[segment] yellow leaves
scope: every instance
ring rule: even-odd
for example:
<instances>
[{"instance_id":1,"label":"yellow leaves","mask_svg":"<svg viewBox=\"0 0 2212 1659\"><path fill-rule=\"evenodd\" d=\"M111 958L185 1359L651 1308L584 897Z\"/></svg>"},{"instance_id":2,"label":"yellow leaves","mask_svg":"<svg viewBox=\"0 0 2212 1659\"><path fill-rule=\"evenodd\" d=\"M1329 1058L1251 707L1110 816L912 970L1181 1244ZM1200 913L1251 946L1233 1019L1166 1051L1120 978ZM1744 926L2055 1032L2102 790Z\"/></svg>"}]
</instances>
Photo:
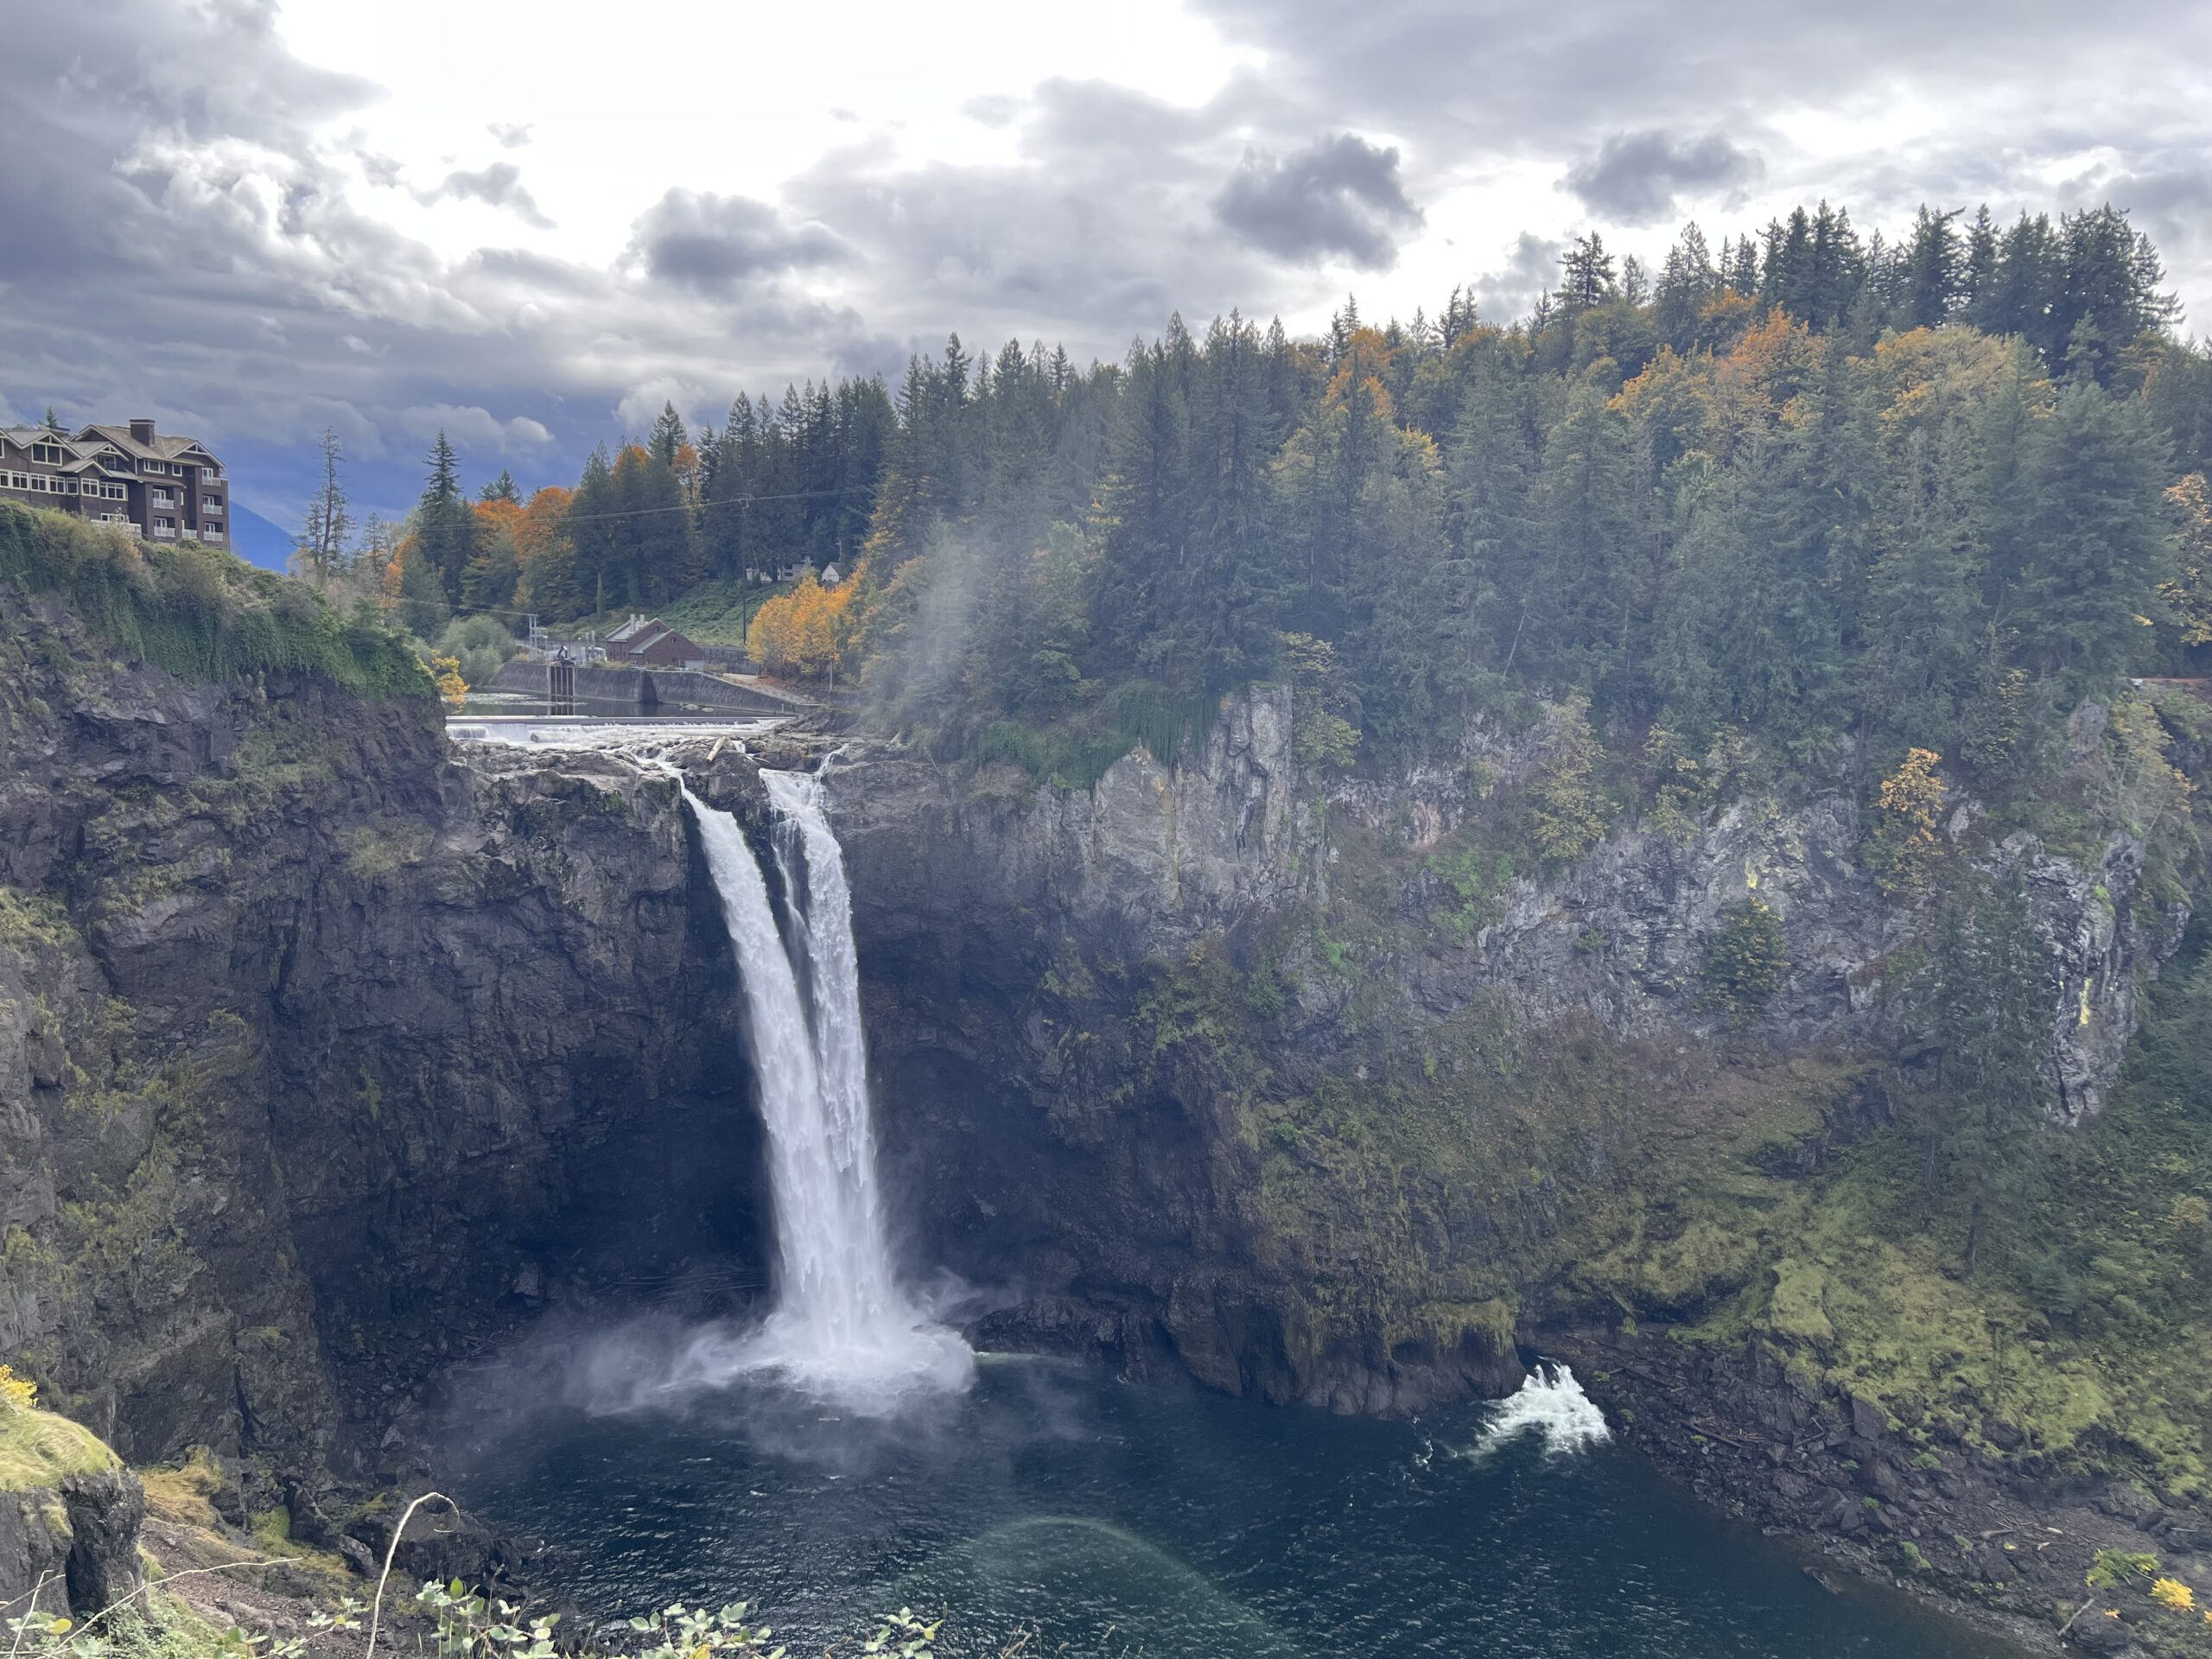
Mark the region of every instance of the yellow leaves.
<instances>
[{"instance_id":1,"label":"yellow leaves","mask_svg":"<svg viewBox=\"0 0 2212 1659\"><path fill-rule=\"evenodd\" d=\"M429 664L440 697L453 709L457 711L464 707L469 688L460 671L458 657L433 653L429 659Z\"/></svg>"},{"instance_id":2,"label":"yellow leaves","mask_svg":"<svg viewBox=\"0 0 2212 1659\"><path fill-rule=\"evenodd\" d=\"M852 642L854 597L862 584L858 573L833 589L823 588L810 570L791 593L768 601L755 616L747 632L747 651L770 672L814 678L832 677L842 665Z\"/></svg>"},{"instance_id":3,"label":"yellow leaves","mask_svg":"<svg viewBox=\"0 0 2212 1659\"><path fill-rule=\"evenodd\" d=\"M1579 695L1550 710L1541 769L1530 787L1532 836L1545 859L1565 862L1577 859L1604 838L1611 827L1615 810L1596 778L1596 764L1602 752L1588 720L1588 701Z\"/></svg>"},{"instance_id":4,"label":"yellow leaves","mask_svg":"<svg viewBox=\"0 0 2212 1659\"><path fill-rule=\"evenodd\" d=\"M1879 818L1872 861L1877 868L1877 887L1885 894L1914 893L1923 887L1944 850L1936 828L1946 787L1936 769L1942 756L1936 751L1915 747L1910 749L1903 764L1881 784L1877 804Z\"/></svg>"},{"instance_id":5,"label":"yellow leaves","mask_svg":"<svg viewBox=\"0 0 2212 1659\"><path fill-rule=\"evenodd\" d=\"M2153 704L2145 696L2131 694L2116 698L2111 705L2106 743L2092 786L2093 799L2128 830L2149 842L2162 832L2183 830L2191 818L2194 784L2168 759L2171 741Z\"/></svg>"},{"instance_id":6,"label":"yellow leaves","mask_svg":"<svg viewBox=\"0 0 2212 1659\"><path fill-rule=\"evenodd\" d=\"M2151 1598L2161 1605L2176 1611L2189 1611L2194 1609L2195 1600L2193 1589L2184 1582L2171 1577L2161 1577L2154 1582L2150 1592Z\"/></svg>"},{"instance_id":7,"label":"yellow leaves","mask_svg":"<svg viewBox=\"0 0 2212 1659\"><path fill-rule=\"evenodd\" d=\"M2202 473L2188 475L2165 492L2177 522L2177 573L2173 578L2160 584L2158 591L2181 620L2183 642L2192 645L2212 642L2212 493Z\"/></svg>"},{"instance_id":8,"label":"yellow leaves","mask_svg":"<svg viewBox=\"0 0 2212 1659\"><path fill-rule=\"evenodd\" d=\"M1968 419L1986 404L2001 381L2014 372L2011 347L2004 339L1961 329L1923 327L1878 342L1871 361L1878 420L1886 439L1898 442L1912 433L1933 434L1948 423ZM2048 393L2047 383L2037 383L2042 391L2034 398Z\"/></svg>"},{"instance_id":9,"label":"yellow leaves","mask_svg":"<svg viewBox=\"0 0 2212 1659\"><path fill-rule=\"evenodd\" d=\"M0 1402L13 1408L31 1409L35 1402L36 1385L28 1379L19 1376L7 1364L0 1364Z\"/></svg>"}]
</instances>

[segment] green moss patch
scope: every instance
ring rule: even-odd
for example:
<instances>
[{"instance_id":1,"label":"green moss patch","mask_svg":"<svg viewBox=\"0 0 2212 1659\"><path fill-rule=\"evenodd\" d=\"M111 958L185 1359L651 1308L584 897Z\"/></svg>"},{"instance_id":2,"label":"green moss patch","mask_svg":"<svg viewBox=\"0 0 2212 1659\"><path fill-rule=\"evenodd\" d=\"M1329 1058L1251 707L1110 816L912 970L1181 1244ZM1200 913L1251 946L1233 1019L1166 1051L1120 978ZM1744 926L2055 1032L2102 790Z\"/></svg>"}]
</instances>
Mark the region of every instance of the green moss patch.
<instances>
[{"instance_id":1,"label":"green moss patch","mask_svg":"<svg viewBox=\"0 0 2212 1659\"><path fill-rule=\"evenodd\" d=\"M36 1408L0 1404L0 1490L13 1491L55 1486L67 1476L99 1472L120 1467L118 1457L89 1430L64 1417Z\"/></svg>"},{"instance_id":2,"label":"green moss patch","mask_svg":"<svg viewBox=\"0 0 2212 1659\"><path fill-rule=\"evenodd\" d=\"M125 654L194 681L219 681L267 672L312 673L359 694L429 697L436 693L425 669L394 633L341 618L308 585L251 568L226 550L191 542L156 544L60 514L0 502L0 576L31 593L60 594L99 632Z\"/></svg>"}]
</instances>

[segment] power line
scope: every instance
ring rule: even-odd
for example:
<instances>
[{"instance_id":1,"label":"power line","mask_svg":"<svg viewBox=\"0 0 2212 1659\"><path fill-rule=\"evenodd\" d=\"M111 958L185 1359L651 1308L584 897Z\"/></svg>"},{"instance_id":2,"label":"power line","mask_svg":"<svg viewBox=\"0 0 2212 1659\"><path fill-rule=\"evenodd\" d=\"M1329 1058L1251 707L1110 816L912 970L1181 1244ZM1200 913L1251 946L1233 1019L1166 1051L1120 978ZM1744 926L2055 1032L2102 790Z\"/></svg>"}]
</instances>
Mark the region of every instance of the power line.
<instances>
[{"instance_id":1,"label":"power line","mask_svg":"<svg viewBox=\"0 0 2212 1659\"><path fill-rule=\"evenodd\" d=\"M854 485L823 490L800 492L768 495L750 495L725 498L693 505L688 502L668 506L627 509L588 514L563 514L563 523L594 522L670 512L701 511L715 506L790 501L874 492L875 485Z\"/></svg>"}]
</instances>

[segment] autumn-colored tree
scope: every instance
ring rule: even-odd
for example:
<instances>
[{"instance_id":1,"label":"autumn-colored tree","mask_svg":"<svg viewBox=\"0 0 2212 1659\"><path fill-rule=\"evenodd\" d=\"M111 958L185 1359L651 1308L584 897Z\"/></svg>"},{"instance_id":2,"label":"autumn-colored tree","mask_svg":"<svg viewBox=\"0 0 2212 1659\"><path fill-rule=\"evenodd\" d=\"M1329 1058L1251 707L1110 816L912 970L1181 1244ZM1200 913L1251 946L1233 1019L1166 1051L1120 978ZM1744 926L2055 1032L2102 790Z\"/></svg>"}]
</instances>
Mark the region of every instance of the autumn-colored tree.
<instances>
[{"instance_id":1,"label":"autumn-colored tree","mask_svg":"<svg viewBox=\"0 0 2212 1659\"><path fill-rule=\"evenodd\" d=\"M1540 772L1530 786L1532 829L1537 847L1545 858L1565 861L1579 858L1603 838L1611 825L1614 810L1596 779L1596 766L1602 752L1590 722L1588 700L1578 696L1551 711Z\"/></svg>"},{"instance_id":2,"label":"autumn-colored tree","mask_svg":"<svg viewBox=\"0 0 2212 1659\"><path fill-rule=\"evenodd\" d=\"M1923 890L1944 850L1936 828L1946 787L1937 771L1942 757L1936 751L1916 747L1910 749L1904 760L1880 785L1878 801L1878 823L1869 858L1879 890L1887 895L1912 895Z\"/></svg>"},{"instance_id":3,"label":"autumn-colored tree","mask_svg":"<svg viewBox=\"0 0 2212 1659\"><path fill-rule=\"evenodd\" d=\"M2094 785L2095 798L2105 814L2148 842L2169 835L2188 833L2194 785L2169 759L2170 739L2155 708L2146 697L2131 694L2114 700Z\"/></svg>"},{"instance_id":4,"label":"autumn-colored tree","mask_svg":"<svg viewBox=\"0 0 2212 1659\"><path fill-rule=\"evenodd\" d=\"M459 659L452 655L433 654L429 660L440 697L456 712L464 707L469 687L461 673Z\"/></svg>"},{"instance_id":5,"label":"autumn-colored tree","mask_svg":"<svg viewBox=\"0 0 2212 1659\"><path fill-rule=\"evenodd\" d=\"M2189 474L2165 492L2173 511L2177 524L2175 574L2158 588L2180 622L2183 643L2193 645L2212 643L2212 493L2202 472Z\"/></svg>"},{"instance_id":6,"label":"autumn-colored tree","mask_svg":"<svg viewBox=\"0 0 2212 1659\"><path fill-rule=\"evenodd\" d=\"M810 569L792 591L766 602L755 616L747 632L747 649L769 673L809 679L834 679L853 648L853 600L862 583L856 578L826 589Z\"/></svg>"},{"instance_id":7,"label":"autumn-colored tree","mask_svg":"<svg viewBox=\"0 0 2212 1659\"><path fill-rule=\"evenodd\" d=\"M574 493L555 486L536 491L512 524L512 535L518 566L515 605L519 608L564 618L575 613L581 604L575 574L575 550L565 522Z\"/></svg>"}]
</instances>

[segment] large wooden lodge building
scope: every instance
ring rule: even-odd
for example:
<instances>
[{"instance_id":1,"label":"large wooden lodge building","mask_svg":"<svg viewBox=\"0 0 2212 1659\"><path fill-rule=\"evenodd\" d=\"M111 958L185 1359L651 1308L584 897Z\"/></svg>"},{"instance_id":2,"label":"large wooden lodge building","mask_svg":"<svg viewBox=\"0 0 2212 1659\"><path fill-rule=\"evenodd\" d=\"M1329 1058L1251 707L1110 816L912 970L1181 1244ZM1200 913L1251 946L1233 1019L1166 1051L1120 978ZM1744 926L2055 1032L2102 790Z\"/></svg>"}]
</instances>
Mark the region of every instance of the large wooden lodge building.
<instances>
[{"instance_id":1,"label":"large wooden lodge building","mask_svg":"<svg viewBox=\"0 0 2212 1659\"><path fill-rule=\"evenodd\" d=\"M152 541L188 539L228 547L227 483L218 458L194 439L158 434L154 421L137 418L122 426L93 424L72 434L41 425L0 428L0 499L12 499L129 529Z\"/></svg>"}]
</instances>

